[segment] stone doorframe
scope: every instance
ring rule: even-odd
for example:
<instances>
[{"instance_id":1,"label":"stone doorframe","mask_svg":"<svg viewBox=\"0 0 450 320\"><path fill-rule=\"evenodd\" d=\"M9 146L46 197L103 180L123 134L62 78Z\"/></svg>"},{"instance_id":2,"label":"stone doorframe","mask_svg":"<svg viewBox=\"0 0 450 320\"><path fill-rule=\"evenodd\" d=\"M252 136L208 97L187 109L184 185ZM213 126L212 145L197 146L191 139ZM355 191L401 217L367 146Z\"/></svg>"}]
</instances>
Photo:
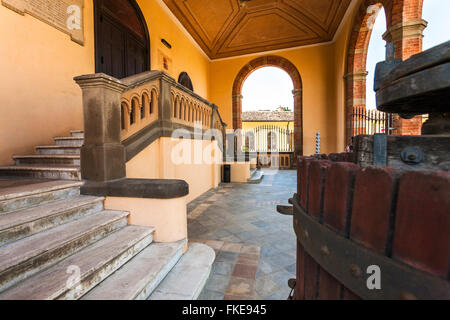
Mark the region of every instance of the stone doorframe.
<instances>
[{"instance_id":1,"label":"stone doorframe","mask_svg":"<svg viewBox=\"0 0 450 320\"><path fill-rule=\"evenodd\" d=\"M233 126L234 130L242 129L242 90L244 82L252 72L263 67L277 67L288 73L292 80L294 87L293 93L294 101L294 139L295 155L303 155L303 97L302 80L299 72L295 65L287 59L280 56L270 55L257 58L247 63L239 72L234 82L232 94Z\"/></svg>"}]
</instances>

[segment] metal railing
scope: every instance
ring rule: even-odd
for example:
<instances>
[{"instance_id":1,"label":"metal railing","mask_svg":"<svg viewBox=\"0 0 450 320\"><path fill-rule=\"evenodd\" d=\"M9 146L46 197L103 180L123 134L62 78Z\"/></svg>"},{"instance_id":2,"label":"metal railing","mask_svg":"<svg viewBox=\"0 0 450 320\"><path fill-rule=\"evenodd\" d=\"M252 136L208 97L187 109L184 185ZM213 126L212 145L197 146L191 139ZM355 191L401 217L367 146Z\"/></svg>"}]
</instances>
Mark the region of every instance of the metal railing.
<instances>
[{"instance_id":1,"label":"metal railing","mask_svg":"<svg viewBox=\"0 0 450 320\"><path fill-rule=\"evenodd\" d=\"M243 151L248 152L280 152L285 153L294 152L294 132L293 130L272 125L265 125L259 127L247 130L243 130L242 134L243 140Z\"/></svg>"},{"instance_id":2,"label":"metal railing","mask_svg":"<svg viewBox=\"0 0 450 320\"><path fill-rule=\"evenodd\" d=\"M364 108L354 108L353 112L351 115L351 136L366 135L372 135L382 133L392 135L395 128L393 126L393 121L394 119L393 114L381 112L377 110L367 110Z\"/></svg>"}]
</instances>

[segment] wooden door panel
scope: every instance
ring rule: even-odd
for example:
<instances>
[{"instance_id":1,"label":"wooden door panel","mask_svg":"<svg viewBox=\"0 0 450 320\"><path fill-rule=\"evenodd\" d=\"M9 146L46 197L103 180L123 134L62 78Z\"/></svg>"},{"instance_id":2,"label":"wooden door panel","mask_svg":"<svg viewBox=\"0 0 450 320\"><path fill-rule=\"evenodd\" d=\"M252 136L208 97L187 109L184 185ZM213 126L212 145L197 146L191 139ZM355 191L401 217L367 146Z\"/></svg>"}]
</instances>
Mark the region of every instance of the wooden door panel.
<instances>
[{"instance_id":1,"label":"wooden door panel","mask_svg":"<svg viewBox=\"0 0 450 320\"><path fill-rule=\"evenodd\" d=\"M95 13L96 29L96 72L102 72L120 79L149 70L149 60L148 56L149 48L148 40L143 39L141 34L137 34L135 29L130 29L129 18L126 22L120 19L124 15L115 14L116 6L107 5L110 3L103 0L97 0ZM140 19L136 12L136 19ZM142 30L146 29L143 25Z\"/></svg>"}]
</instances>

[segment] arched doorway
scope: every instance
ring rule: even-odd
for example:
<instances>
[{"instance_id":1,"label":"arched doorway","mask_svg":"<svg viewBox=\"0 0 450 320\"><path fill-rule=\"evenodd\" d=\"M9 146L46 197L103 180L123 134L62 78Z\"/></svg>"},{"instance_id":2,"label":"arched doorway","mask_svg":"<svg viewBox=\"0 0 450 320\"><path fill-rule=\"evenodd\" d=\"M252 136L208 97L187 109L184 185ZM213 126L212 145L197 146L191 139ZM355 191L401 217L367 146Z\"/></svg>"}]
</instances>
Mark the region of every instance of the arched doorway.
<instances>
[{"instance_id":1,"label":"arched doorway","mask_svg":"<svg viewBox=\"0 0 450 320\"><path fill-rule=\"evenodd\" d=\"M294 137L295 155L303 155L303 136L302 89L302 80L300 74L295 65L285 58L278 56L264 56L255 59L246 64L239 72L234 82L232 95L233 93L233 129L237 130L242 128L242 91L243 85L248 76L254 71L260 68L270 66L277 67L287 72L291 78L294 85L293 95L294 101Z\"/></svg>"},{"instance_id":2,"label":"arched doorway","mask_svg":"<svg viewBox=\"0 0 450 320\"><path fill-rule=\"evenodd\" d=\"M135 0L95 0L94 5L95 27L95 39L96 73L102 72L119 79L150 70L150 65L149 51L150 45L147 25L139 7Z\"/></svg>"}]
</instances>

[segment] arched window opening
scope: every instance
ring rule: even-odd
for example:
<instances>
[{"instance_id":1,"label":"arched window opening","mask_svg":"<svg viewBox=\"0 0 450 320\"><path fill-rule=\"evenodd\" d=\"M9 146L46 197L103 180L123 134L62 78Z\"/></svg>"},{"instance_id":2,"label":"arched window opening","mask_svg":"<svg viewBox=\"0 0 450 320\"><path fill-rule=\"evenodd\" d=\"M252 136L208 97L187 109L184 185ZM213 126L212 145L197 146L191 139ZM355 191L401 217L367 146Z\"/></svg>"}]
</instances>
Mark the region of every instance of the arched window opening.
<instances>
[{"instance_id":1,"label":"arched window opening","mask_svg":"<svg viewBox=\"0 0 450 320\"><path fill-rule=\"evenodd\" d=\"M182 85L192 91L194 91L193 85L191 79L187 73L188 72L181 72L178 79L178 83Z\"/></svg>"},{"instance_id":2,"label":"arched window opening","mask_svg":"<svg viewBox=\"0 0 450 320\"><path fill-rule=\"evenodd\" d=\"M122 103L121 106L121 129L124 130L126 129L126 113L127 107L125 103Z\"/></svg>"},{"instance_id":3,"label":"arched window opening","mask_svg":"<svg viewBox=\"0 0 450 320\"><path fill-rule=\"evenodd\" d=\"M136 123L137 106L136 99L133 99L132 102L131 110L130 115L130 125L132 125Z\"/></svg>"},{"instance_id":4,"label":"arched window opening","mask_svg":"<svg viewBox=\"0 0 450 320\"><path fill-rule=\"evenodd\" d=\"M177 96L174 101L173 108L173 118L177 118L178 110L177 112L178 108L179 99Z\"/></svg>"},{"instance_id":5,"label":"arched window opening","mask_svg":"<svg viewBox=\"0 0 450 320\"><path fill-rule=\"evenodd\" d=\"M153 109L154 107L155 94L153 90L151 93L151 95L149 107L149 114L152 115L154 111Z\"/></svg>"},{"instance_id":6,"label":"arched window opening","mask_svg":"<svg viewBox=\"0 0 450 320\"><path fill-rule=\"evenodd\" d=\"M141 120L145 118L146 111L145 113L145 111L147 106L148 96L145 94L143 94L141 99L140 112L140 116Z\"/></svg>"}]
</instances>

